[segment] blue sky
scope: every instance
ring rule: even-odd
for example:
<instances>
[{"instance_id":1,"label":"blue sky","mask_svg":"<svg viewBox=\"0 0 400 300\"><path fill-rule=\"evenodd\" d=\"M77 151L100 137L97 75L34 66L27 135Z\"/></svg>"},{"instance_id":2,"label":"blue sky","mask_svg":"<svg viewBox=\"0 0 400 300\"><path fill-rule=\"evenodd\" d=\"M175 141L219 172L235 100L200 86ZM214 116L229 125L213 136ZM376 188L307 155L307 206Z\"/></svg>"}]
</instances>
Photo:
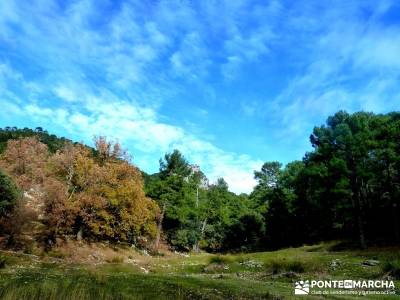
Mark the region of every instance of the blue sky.
<instances>
[{"instance_id":1,"label":"blue sky","mask_svg":"<svg viewBox=\"0 0 400 300\"><path fill-rule=\"evenodd\" d=\"M53 133L91 144L93 135L104 135L117 139L129 150L135 164L149 173L157 171L159 157L175 148L180 149L191 162L199 164L211 181L223 176L234 192L249 192L254 184L253 173L265 161L277 160L285 163L302 157L305 151L310 150L308 138L314 126L322 124L336 110L386 112L400 109L400 2L394 1L235 1L105 1L101 0L57 1L45 0L19 1L7 0L0 3L0 126L36 127L41 126Z\"/></svg>"}]
</instances>

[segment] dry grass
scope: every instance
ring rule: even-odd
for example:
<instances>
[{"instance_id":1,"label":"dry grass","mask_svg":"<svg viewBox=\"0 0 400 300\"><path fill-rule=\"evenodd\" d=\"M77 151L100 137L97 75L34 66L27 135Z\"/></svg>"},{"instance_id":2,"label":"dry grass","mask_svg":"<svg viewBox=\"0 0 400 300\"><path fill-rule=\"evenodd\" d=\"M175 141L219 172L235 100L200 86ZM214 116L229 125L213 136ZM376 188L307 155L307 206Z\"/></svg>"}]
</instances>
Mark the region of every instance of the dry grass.
<instances>
[{"instance_id":1,"label":"dry grass","mask_svg":"<svg viewBox=\"0 0 400 300\"><path fill-rule=\"evenodd\" d=\"M0 294L3 287L5 299L32 299L26 297L35 295L36 299L116 299L253 299L293 299L293 281L304 278L339 279L347 278L368 279L383 278L388 275L397 277L399 254L399 248L383 249L330 251L328 245L308 246L268 252L216 255L203 253L186 256L170 252L163 256L148 256L135 249L123 246L117 247L104 244L95 244L67 242L53 249L55 257L64 252L70 255L63 258L30 255L5 252L1 254L7 258L7 266L0 271ZM363 262L369 259L376 259L381 262L375 266L364 266ZM398 295L384 298L372 296L368 299L396 299ZM332 268L333 261L338 262L336 267ZM98 256L100 260L93 260L93 255ZM355 299L353 298L339 297L335 299ZM396 287L400 282L396 280Z\"/></svg>"}]
</instances>

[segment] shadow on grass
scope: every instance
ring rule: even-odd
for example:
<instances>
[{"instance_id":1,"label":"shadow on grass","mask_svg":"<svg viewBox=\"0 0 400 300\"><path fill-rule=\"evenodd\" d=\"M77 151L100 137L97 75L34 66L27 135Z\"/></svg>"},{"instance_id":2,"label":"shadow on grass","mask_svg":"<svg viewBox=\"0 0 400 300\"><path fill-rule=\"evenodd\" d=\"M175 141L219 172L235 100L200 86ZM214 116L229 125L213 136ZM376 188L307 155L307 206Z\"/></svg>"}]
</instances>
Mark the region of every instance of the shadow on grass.
<instances>
[{"instance_id":1,"label":"shadow on grass","mask_svg":"<svg viewBox=\"0 0 400 300\"><path fill-rule=\"evenodd\" d=\"M25 272L18 275L0 274L0 298L9 300L16 299L41 299L57 300L70 299L93 299L97 300L108 299L239 299L281 299L271 295L265 287L257 287L257 292L250 283L232 279L214 280L203 277L179 276L170 276L131 274L79 274L75 273L69 274L56 274L49 272Z\"/></svg>"}]
</instances>

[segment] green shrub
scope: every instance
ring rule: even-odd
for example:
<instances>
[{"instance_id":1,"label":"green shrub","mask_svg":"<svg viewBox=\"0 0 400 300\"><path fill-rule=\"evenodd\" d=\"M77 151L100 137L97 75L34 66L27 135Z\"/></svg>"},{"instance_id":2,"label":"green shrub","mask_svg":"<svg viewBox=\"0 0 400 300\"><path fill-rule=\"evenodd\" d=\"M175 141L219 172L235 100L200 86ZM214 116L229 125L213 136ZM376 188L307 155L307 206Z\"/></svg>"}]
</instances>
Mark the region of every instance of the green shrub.
<instances>
[{"instance_id":1,"label":"green shrub","mask_svg":"<svg viewBox=\"0 0 400 300\"><path fill-rule=\"evenodd\" d=\"M0 269L2 269L6 267L6 265L7 261L5 257L0 256Z\"/></svg>"},{"instance_id":2,"label":"green shrub","mask_svg":"<svg viewBox=\"0 0 400 300\"><path fill-rule=\"evenodd\" d=\"M298 273L303 273L305 270L304 264L298 261L291 261L293 262L289 262L286 267L287 271L292 271Z\"/></svg>"},{"instance_id":3,"label":"green shrub","mask_svg":"<svg viewBox=\"0 0 400 300\"><path fill-rule=\"evenodd\" d=\"M305 267L303 263L298 261L273 261L271 264L270 268L273 274L277 274L281 272L290 272L301 273L305 272Z\"/></svg>"},{"instance_id":4,"label":"green shrub","mask_svg":"<svg viewBox=\"0 0 400 300\"><path fill-rule=\"evenodd\" d=\"M228 257L220 255L215 255L217 256L212 256L209 260L210 265L211 263L220 264L227 264L233 261L232 260L232 259Z\"/></svg>"},{"instance_id":5,"label":"green shrub","mask_svg":"<svg viewBox=\"0 0 400 300\"><path fill-rule=\"evenodd\" d=\"M384 272L387 273L388 273L396 279L400 279L400 259L396 259L394 260L388 261L384 263L383 268Z\"/></svg>"},{"instance_id":6,"label":"green shrub","mask_svg":"<svg viewBox=\"0 0 400 300\"><path fill-rule=\"evenodd\" d=\"M191 245L194 245L198 239L198 235L197 231L190 229L179 229L174 232L171 236L171 240L170 241L172 245L181 250L189 251L191 247Z\"/></svg>"},{"instance_id":7,"label":"green shrub","mask_svg":"<svg viewBox=\"0 0 400 300\"><path fill-rule=\"evenodd\" d=\"M277 274L282 271L282 263L276 262L278 261L273 261L271 265L271 270L273 274Z\"/></svg>"},{"instance_id":8,"label":"green shrub","mask_svg":"<svg viewBox=\"0 0 400 300\"><path fill-rule=\"evenodd\" d=\"M0 217L5 216L12 211L16 203L16 202L20 195L20 191L12 180L11 178L6 175L0 170Z\"/></svg>"},{"instance_id":9,"label":"green shrub","mask_svg":"<svg viewBox=\"0 0 400 300\"><path fill-rule=\"evenodd\" d=\"M61 258L65 258L66 254L57 250L51 250L46 253L46 254L51 257L58 258L63 259Z\"/></svg>"}]
</instances>

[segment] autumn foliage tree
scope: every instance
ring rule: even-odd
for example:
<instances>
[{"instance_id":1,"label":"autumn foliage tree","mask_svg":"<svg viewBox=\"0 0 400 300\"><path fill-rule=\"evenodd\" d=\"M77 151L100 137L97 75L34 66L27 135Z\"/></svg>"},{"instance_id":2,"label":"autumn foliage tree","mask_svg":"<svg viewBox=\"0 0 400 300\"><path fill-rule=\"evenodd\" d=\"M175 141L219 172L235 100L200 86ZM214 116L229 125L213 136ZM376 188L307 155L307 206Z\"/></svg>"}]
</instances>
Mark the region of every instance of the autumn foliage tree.
<instances>
[{"instance_id":1,"label":"autumn foliage tree","mask_svg":"<svg viewBox=\"0 0 400 300\"><path fill-rule=\"evenodd\" d=\"M155 233L156 227L155 223L158 212L158 206L144 194L141 174L138 169L123 159L123 150L119 144L110 142L103 137L95 138L96 155L92 155L92 151L85 147L68 144L53 156L50 163L51 170L58 181L47 185L46 195L51 195L46 202L46 206L49 226L55 230L54 234L65 233L81 235L93 239L105 239L115 241L125 241L134 242L138 236L146 236L152 238ZM57 187L61 182L62 186Z\"/></svg>"},{"instance_id":2,"label":"autumn foliage tree","mask_svg":"<svg viewBox=\"0 0 400 300\"><path fill-rule=\"evenodd\" d=\"M47 146L39 141L38 137L29 137L27 138L21 138L14 140L9 140L7 143L7 147L0 162L0 166L8 173L13 176L19 186L24 189L28 189L34 185L43 183L45 175L44 171L49 155Z\"/></svg>"},{"instance_id":3,"label":"autumn foliage tree","mask_svg":"<svg viewBox=\"0 0 400 300\"><path fill-rule=\"evenodd\" d=\"M9 140L0 160L0 166L13 177L17 184L26 194L24 200L26 205L34 198L36 208L41 207L39 221L45 225L44 236L46 241L54 240L58 237L69 235L74 235L88 239L135 242L139 236L152 239L156 231L156 221L159 211L157 204L144 194L142 177L140 171L128 161L126 153L119 144L108 141L103 137L95 138L96 149L92 149L85 146L66 142L64 146L53 154L49 152L46 145L42 143L35 137L29 137L16 140ZM33 195L29 193L33 190L37 192Z\"/></svg>"}]
</instances>

